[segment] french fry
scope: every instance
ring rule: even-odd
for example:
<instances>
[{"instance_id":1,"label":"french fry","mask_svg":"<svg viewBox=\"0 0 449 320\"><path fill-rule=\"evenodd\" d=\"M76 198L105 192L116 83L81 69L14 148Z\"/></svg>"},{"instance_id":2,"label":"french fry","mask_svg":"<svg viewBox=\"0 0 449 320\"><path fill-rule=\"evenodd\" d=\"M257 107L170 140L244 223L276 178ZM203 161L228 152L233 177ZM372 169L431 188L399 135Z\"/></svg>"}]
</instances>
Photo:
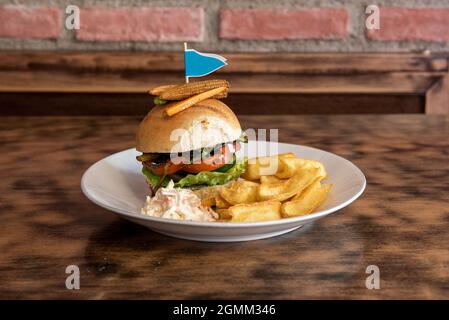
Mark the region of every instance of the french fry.
<instances>
[{"instance_id":1,"label":"french fry","mask_svg":"<svg viewBox=\"0 0 449 320\"><path fill-rule=\"evenodd\" d=\"M229 209L224 209L224 208L222 209L216 209L215 211L219 216L219 220L226 221L230 220L232 217L229 211Z\"/></svg>"},{"instance_id":2,"label":"french fry","mask_svg":"<svg viewBox=\"0 0 449 320\"><path fill-rule=\"evenodd\" d=\"M230 207L232 205L226 201L220 194L219 192L215 197L216 208L221 209L225 209Z\"/></svg>"},{"instance_id":3,"label":"french fry","mask_svg":"<svg viewBox=\"0 0 449 320\"><path fill-rule=\"evenodd\" d=\"M308 214L314 211L325 201L331 185L322 185L321 180L328 176L323 164L318 161L298 158L291 153L257 158L249 163L245 177L250 177L254 181L246 180L237 180L226 185L202 188L194 191L202 200L202 205L209 207L215 206L220 221L243 222L265 221ZM262 169L272 166L273 164L278 167L267 176Z\"/></svg>"},{"instance_id":4,"label":"french fry","mask_svg":"<svg viewBox=\"0 0 449 320\"><path fill-rule=\"evenodd\" d=\"M153 88L148 91L149 94L157 96L161 95L163 92L168 90L177 86L178 85L163 85L161 86L160 86Z\"/></svg>"},{"instance_id":5,"label":"french fry","mask_svg":"<svg viewBox=\"0 0 449 320\"><path fill-rule=\"evenodd\" d=\"M309 165L313 166L317 168L319 168L319 172L320 180L327 178L327 173L324 166L321 162L314 160L305 160L304 166L309 166Z\"/></svg>"},{"instance_id":6,"label":"french fry","mask_svg":"<svg viewBox=\"0 0 449 320\"><path fill-rule=\"evenodd\" d=\"M327 178L327 173L322 163L318 161L314 160L308 160L300 158L279 158L279 168L275 175L277 177L283 179L289 178L293 176L296 172L305 168L315 167L320 169L320 174L321 179Z\"/></svg>"},{"instance_id":7,"label":"french fry","mask_svg":"<svg viewBox=\"0 0 449 320\"><path fill-rule=\"evenodd\" d=\"M210 98L216 95L217 94L223 93L228 88L224 87L219 87L193 96L187 99L177 102L169 104L166 108L165 111L168 116L172 116L202 101Z\"/></svg>"},{"instance_id":8,"label":"french fry","mask_svg":"<svg viewBox=\"0 0 449 320\"><path fill-rule=\"evenodd\" d=\"M290 178L296 173L303 164L305 162L301 159L297 158L280 158L279 161L278 171L275 174L275 176L281 179L285 179Z\"/></svg>"},{"instance_id":9,"label":"french fry","mask_svg":"<svg viewBox=\"0 0 449 320\"><path fill-rule=\"evenodd\" d=\"M305 215L311 213L324 203L328 193L332 186L331 184L325 185L321 185L320 181L316 181L305 190L296 196L290 201L283 203L281 208L282 214L284 218L292 217L301 215Z\"/></svg>"},{"instance_id":10,"label":"french fry","mask_svg":"<svg viewBox=\"0 0 449 320\"><path fill-rule=\"evenodd\" d=\"M251 204L241 204L230 207L228 210L231 216L231 222L252 222L263 221L276 220L281 218L281 203L277 201L267 201L263 202L258 202Z\"/></svg>"},{"instance_id":11,"label":"french fry","mask_svg":"<svg viewBox=\"0 0 449 320\"><path fill-rule=\"evenodd\" d=\"M233 205L240 204L247 204L255 202L258 200L258 192L259 184L257 183L245 180L237 180L224 187L220 191L220 195L229 203Z\"/></svg>"},{"instance_id":12,"label":"french fry","mask_svg":"<svg viewBox=\"0 0 449 320\"><path fill-rule=\"evenodd\" d=\"M212 197L215 197L218 193L219 195L220 189L224 186L221 185L217 186L209 186L201 188L192 191L201 199L204 199Z\"/></svg>"},{"instance_id":13,"label":"french fry","mask_svg":"<svg viewBox=\"0 0 449 320\"><path fill-rule=\"evenodd\" d=\"M294 153L285 153L287 154L282 154L271 156L260 157L249 159L247 167L245 172L241 177L248 180L258 180L262 176L273 175L277 172L279 165L279 158L290 158L294 157Z\"/></svg>"},{"instance_id":14,"label":"french fry","mask_svg":"<svg viewBox=\"0 0 449 320\"><path fill-rule=\"evenodd\" d=\"M211 196L213 197L209 197L202 199L201 200L201 205L205 207L209 207L209 208L216 205L216 202L215 197Z\"/></svg>"},{"instance_id":15,"label":"french fry","mask_svg":"<svg viewBox=\"0 0 449 320\"><path fill-rule=\"evenodd\" d=\"M302 192L306 188L316 180L319 176L319 168L312 167L305 170L301 170L297 172L294 176L286 180L275 183L269 184L264 184L260 185L259 190L259 199L263 201L267 200L271 200L284 201L291 198L298 193Z\"/></svg>"},{"instance_id":16,"label":"french fry","mask_svg":"<svg viewBox=\"0 0 449 320\"><path fill-rule=\"evenodd\" d=\"M268 184L280 182L283 180L279 178L273 175L274 176L261 176L260 179L260 183L263 184Z\"/></svg>"},{"instance_id":17,"label":"french fry","mask_svg":"<svg viewBox=\"0 0 449 320\"><path fill-rule=\"evenodd\" d=\"M207 186L209 187L205 187L194 190L193 191L201 200L201 204L206 207L209 207L216 206L216 196L219 195L220 189L224 186Z\"/></svg>"},{"instance_id":18,"label":"french fry","mask_svg":"<svg viewBox=\"0 0 449 320\"><path fill-rule=\"evenodd\" d=\"M159 94L159 98L166 100L181 100L218 88L223 87L226 89L216 94L218 95L213 98L226 97L229 86L229 82L225 80L215 79L211 79L213 80L208 80L192 82L179 85L173 87L163 91Z\"/></svg>"}]
</instances>

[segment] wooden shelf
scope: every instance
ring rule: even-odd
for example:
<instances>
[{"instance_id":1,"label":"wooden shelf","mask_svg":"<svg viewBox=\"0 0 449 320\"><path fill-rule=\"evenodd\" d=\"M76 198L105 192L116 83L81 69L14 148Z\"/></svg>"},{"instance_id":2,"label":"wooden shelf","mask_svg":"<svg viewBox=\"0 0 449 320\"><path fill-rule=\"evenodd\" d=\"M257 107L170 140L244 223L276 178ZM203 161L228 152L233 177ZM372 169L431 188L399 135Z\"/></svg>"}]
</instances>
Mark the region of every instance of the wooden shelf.
<instances>
[{"instance_id":1,"label":"wooden shelf","mask_svg":"<svg viewBox=\"0 0 449 320\"><path fill-rule=\"evenodd\" d=\"M387 99L391 95L423 95L423 110L428 113L447 113L449 96L447 82L448 64L446 55L402 54L370 54L350 53L342 54L332 53L318 54L282 53L278 54L248 53L223 53L228 59L229 65L208 78L227 78L231 83L231 95L284 94L295 100L300 95L314 94L327 95L355 94L382 95ZM5 52L0 52L0 93L37 93L122 94L144 94L150 87L170 83L178 83L183 81L183 55L178 53L80 52Z\"/></svg>"}]
</instances>

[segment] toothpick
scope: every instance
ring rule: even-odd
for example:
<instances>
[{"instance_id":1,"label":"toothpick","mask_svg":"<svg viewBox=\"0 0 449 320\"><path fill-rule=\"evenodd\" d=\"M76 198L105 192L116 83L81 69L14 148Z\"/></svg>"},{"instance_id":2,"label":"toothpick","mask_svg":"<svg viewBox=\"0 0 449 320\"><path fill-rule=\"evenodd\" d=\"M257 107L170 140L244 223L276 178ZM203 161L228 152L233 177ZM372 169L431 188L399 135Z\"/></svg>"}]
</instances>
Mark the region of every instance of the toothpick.
<instances>
[{"instance_id":1,"label":"toothpick","mask_svg":"<svg viewBox=\"0 0 449 320\"><path fill-rule=\"evenodd\" d=\"M187 44L188 43L184 42L184 51L187 51ZM188 83L189 83L189 77L187 76L185 76L185 82Z\"/></svg>"}]
</instances>

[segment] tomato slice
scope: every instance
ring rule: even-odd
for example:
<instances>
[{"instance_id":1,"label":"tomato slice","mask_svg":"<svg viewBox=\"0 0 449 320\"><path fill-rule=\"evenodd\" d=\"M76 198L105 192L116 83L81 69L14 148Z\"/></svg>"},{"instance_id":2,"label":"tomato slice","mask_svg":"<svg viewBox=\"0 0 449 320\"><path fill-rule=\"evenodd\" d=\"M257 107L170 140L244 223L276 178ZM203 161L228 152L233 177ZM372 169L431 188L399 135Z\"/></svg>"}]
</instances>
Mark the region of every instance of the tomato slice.
<instances>
[{"instance_id":1,"label":"tomato slice","mask_svg":"<svg viewBox=\"0 0 449 320\"><path fill-rule=\"evenodd\" d=\"M181 170L190 173L198 173L204 171L212 171L217 169L227 164L232 161L233 155L236 152L240 149L240 145L238 141L233 142L235 143L228 143L219 149L219 151L213 155L204 159L202 159L201 163L185 164L181 163L175 164L170 161L157 165L149 166L149 169L155 174L159 176L166 175L171 175Z\"/></svg>"},{"instance_id":2,"label":"tomato slice","mask_svg":"<svg viewBox=\"0 0 449 320\"><path fill-rule=\"evenodd\" d=\"M183 171L185 171L189 173L198 173L202 171L212 171L221 167L225 165L226 163L226 158L225 154L218 154L207 158L200 163L196 164L190 164L186 165L183 167Z\"/></svg>"},{"instance_id":3,"label":"tomato slice","mask_svg":"<svg viewBox=\"0 0 449 320\"><path fill-rule=\"evenodd\" d=\"M152 166L149 169L155 174L159 176L167 175L171 175L183 169L183 163L175 164L170 161L166 162L158 165Z\"/></svg>"},{"instance_id":4,"label":"tomato slice","mask_svg":"<svg viewBox=\"0 0 449 320\"><path fill-rule=\"evenodd\" d=\"M183 167L183 171L190 173L198 173L204 171L212 171L217 169L225 165L231 161L234 153L239 148L238 144L229 145L227 144L220 148L219 152L207 158L202 160L201 163L188 164ZM233 148L234 150L229 150Z\"/></svg>"},{"instance_id":5,"label":"tomato slice","mask_svg":"<svg viewBox=\"0 0 449 320\"><path fill-rule=\"evenodd\" d=\"M218 150L219 151L214 154L224 154L226 163L233 159L232 158L233 154L240 150L240 143L237 141L235 141L231 143L227 143ZM210 157L206 158L209 159L209 158Z\"/></svg>"}]
</instances>

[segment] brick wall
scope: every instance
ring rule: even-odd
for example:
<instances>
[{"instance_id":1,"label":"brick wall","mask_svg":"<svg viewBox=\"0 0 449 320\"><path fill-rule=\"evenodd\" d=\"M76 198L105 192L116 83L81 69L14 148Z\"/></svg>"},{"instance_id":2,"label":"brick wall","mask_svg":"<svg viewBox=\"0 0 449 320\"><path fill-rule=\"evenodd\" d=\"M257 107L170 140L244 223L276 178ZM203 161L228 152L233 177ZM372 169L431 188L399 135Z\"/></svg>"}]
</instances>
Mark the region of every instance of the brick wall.
<instances>
[{"instance_id":1,"label":"brick wall","mask_svg":"<svg viewBox=\"0 0 449 320\"><path fill-rule=\"evenodd\" d=\"M0 0L0 49L107 50L168 51L181 50L183 40L200 50L227 51L289 51L294 52L313 51L438 51L449 52L449 0L405 0L389 1L337 0L283 1L253 0L199 0L195 1L179 0L156 1L128 0L90 1L22 0ZM81 29L76 31L65 30L66 5L76 4L81 10ZM366 30L365 25L365 7L371 3L380 6L380 30Z\"/></svg>"}]
</instances>

